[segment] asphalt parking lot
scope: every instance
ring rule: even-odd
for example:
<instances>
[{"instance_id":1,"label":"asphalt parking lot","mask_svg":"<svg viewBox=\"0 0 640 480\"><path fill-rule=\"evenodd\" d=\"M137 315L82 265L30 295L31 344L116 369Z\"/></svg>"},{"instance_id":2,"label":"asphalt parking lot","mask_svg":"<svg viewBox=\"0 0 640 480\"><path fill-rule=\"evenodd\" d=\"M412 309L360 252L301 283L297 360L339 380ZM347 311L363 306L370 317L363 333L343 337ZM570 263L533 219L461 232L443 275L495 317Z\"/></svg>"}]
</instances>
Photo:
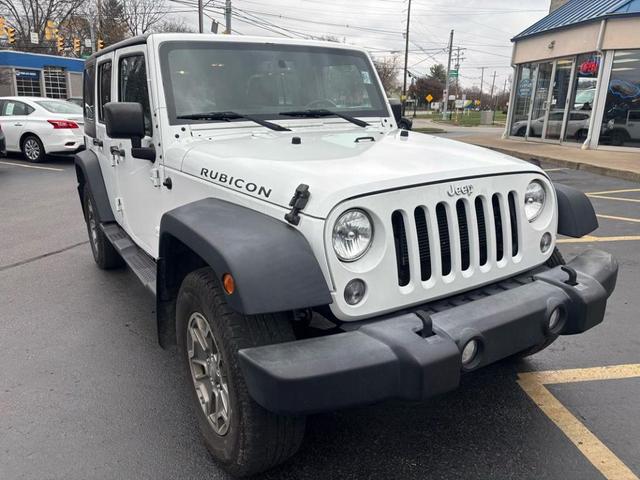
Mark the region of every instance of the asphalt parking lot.
<instances>
[{"instance_id":1,"label":"asphalt parking lot","mask_svg":"<svg viewBox=\"0 0 640 480\"><path fill-rule=\"evenodd\" d=\"M208 457L192 417L174 353L160 349L155 340L154 302L129 271L99 271L93 262L77 196L73 164L70 158L57 158L36 167L13 157L0 161L0 479L210 479L227 478ZM614 252L622 270L603 325L580 336L563 338L528 361L501 363L465 377L461 389L421 404L395 402L310 417L302 450L291 461L261 477L267 479L363 478L414 479L636 479L640 474L640 325L637 314L640 309L640 185L574 170L548 169L553 179L591 193L601 227L584 241L563 241L560 247L567 258L590 246Z\"/></svg>"}]
</instances>

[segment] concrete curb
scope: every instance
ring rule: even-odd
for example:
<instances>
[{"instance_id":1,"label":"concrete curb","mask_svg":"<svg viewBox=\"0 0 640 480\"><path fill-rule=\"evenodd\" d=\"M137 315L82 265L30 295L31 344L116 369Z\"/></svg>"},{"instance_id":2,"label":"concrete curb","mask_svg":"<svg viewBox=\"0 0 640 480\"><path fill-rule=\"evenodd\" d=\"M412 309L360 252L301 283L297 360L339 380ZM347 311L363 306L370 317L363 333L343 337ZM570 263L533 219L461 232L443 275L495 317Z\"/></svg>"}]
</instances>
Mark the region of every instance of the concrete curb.
<instances>
[{"instance_id":1,"label":"concrete curb","mask_svg":"<svg viewBox=\"0 0 640 480\"><path fill-rule=\"evenodd\" d=\"M533 159L542 163L558 167L585 171L606 176L640 183L640 172L619 169L599 166L581 162L577 162L539 155L515 151L498 147L478 145L508 155L525 160L529 160Z\"/></svg>"}]
</instances>

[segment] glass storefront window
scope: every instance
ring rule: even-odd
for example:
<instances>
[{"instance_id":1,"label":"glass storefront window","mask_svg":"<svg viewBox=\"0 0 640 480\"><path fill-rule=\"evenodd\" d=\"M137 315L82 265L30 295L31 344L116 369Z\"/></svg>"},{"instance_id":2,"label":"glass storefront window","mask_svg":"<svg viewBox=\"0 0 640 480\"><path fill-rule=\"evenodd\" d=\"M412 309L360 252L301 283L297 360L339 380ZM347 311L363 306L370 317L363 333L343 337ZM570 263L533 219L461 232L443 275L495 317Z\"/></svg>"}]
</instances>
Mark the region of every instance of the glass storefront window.
<instances>
[{"instance_id":1,"label":"glass storefront window","mask_svg":"<svg viewBox=\"0 0 640 480\"><path fill-rule=\"evenodd\" d=\"M607 91L606 103L603 116L603 123L599 140L601 145L608 145L640 148L640 50L615 51L611 75Z\"/></svg>"},{"instance_id":2,"label":"glass storefront window","mask_svg":"<svg viewBox=\"0 0 640 480\"><path fill-rule=\"evenodd\" d=\"M529 113L531 99L533 87L534 70L534 65L530 64L525 64L518 67L518 80L515 94L514 107L512 122L511 135L525 136L526 130L526 126Z\"/></svg>"},{"instance_id":3,"label":"glass storefront window","mask_svg":"<svg viewBox=\"0 0 640 480\"><path fill-rule=\"evenodd\" d=\"M574 82L572 98L570 105L570 111L564 139L566 141L583 143L587 138L595 97L597 81L600 69L601 59L599 55L595 53L578 55L576 63L576 76Z\"/></svg>"}]
</instances>

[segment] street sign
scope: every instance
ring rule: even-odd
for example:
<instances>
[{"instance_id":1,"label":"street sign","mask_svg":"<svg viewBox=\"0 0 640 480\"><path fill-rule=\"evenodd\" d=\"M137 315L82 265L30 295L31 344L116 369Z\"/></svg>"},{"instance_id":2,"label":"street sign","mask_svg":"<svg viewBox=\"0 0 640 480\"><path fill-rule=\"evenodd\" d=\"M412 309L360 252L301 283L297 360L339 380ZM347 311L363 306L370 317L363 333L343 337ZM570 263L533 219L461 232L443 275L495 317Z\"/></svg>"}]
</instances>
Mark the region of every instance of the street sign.
<instances>
[{"instance_id":1,"label":"street sign","mask_svg":"<svg viewBox=\"0 0 640 480\"><path fill-rule=\"evenodd\" d=\"M92 43L91 39L85 39L84 41L84 45L86 48L90 48L92 47Z\"/></svg>"},{"instance_id":2,"label":"street sign","mask_svg":"<svg viewBox=\"0 0 640 480\"><path fill-rule=\"evenodd\" d=\"M31 32L30 35L30 42L33 44L37 44L39 43L39 39L38 34L37 32Z\"/></svg>"},{"instance_id":3,"label":"street sign","mask_svg":"<svg viewBox=\"0 0 640 480\"><path fill-rule=\"evenodd\" d=\"M448 97L450 101L455 100L456 100L456 96L454 95L449 95L449 97Z\"/></svg>"},{"instance_id":4,"label":"street sign","mask_svg":"<svg viewBox=\"0 0 640 480\"><path fill-rule=\"evenodd\" d=\"M449 72L449 76L455 78L457 78L459 73L458 74L458 70L450 70Z\"/></svg>"},{"instance_id":5,"label":"street sign","mask_svg":"<svg viewBox=\"0 0 640 480\"><path fill-rule=\"evenodd\" d=\"M425 98L426 101L430 103L430 101L431 103L434 97L430 94L428 94Z\"/></svg>"},{"instance_id":6,"label":"street sign","mask_svg":"<svg viewBox=\"0 0 640 480\"><path fill-rule=\"evenodd\" d=\"M465 101L460 99L456 99L458 100L455 100L455 108L458 109L464 108L464 105Z\"/></svg>"}]
</instances>

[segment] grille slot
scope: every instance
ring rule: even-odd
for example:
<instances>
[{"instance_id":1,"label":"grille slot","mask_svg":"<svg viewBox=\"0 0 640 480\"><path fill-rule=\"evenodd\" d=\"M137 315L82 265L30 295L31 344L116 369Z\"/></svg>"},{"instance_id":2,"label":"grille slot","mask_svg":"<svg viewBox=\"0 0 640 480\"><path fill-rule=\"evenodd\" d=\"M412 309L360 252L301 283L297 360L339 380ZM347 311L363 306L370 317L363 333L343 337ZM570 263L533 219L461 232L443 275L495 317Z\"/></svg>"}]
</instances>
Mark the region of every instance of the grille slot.
<instances>
[{"instance_id":1,"label":"grille slot","mask_svg":"<svg viewBox=\"0 0 640 480\"><path fill-rule=\"evenodd\" d=\"M401 286L406 286L410 280L410 273L409 258L406 231L403 215L401 211L397 210L392 213L392 224L395 246L398 277L398 284Z\"/></svg>"},{"instance_id":2,"label":"grille slot","mask_svg":"<svg viewBox=\"0 0 640 480\"><path fill-rule=\"evenodd\" d=\"M436 207L436 215L437 219L441 253L442 275L445 276L451 274L451 251L449 231L449 225L446 208L444 203L439 203Z\"/></svg>"},{"instance_id":3,"label":"grille slot","mask_svg":"<svg viewBox=\"0 0 640 480\"><path fill-rule=\"evenodd\" d=\"M494 194L492 197L493 214L494 220L496 239L496 260L499 261L503 259L504 255L504 241L503 234L502 217L499 197L498 194Z\"/></svg>"},{"instance_id":4,"label":"grille slot","mask_svg":"<svg viewBox=\"0 0 640 480\"><path fill-rule=\"evenodd\" d=\"M461 269L464 271L468 270L470 266L470 254L469 231L467 220L467 214L465 202L459 199L456 203L456 210L458 222L458 227L460 240L461 260Z\"/></svg>"},{"instance_id":5,"label":"grille slot","mask_svg":"<svg viewBox=\"0 0 640 480\"><path fill-rule=\"evenodd\" d=\"M512 252L512 256L515 257L518 253L519 249L518 226L516 204L515 196L515 192L511 191L508 195L509 212L510 218L511 232Z\"/></svg>"},{"instance_id":6,"label":"grille slot","mask_svg":"<svg viewBox=\"0 0 640 480\"><path fill-rule=\"evenodd\" d=\"M414 216L416 227L419 252L420 261L421 279L422 281L426 281L430 279L432 274L431 267L431 257L427 223L426 216L424 209L418 206L414 211Z\"/></svg>"},{"instance_id":7,"label":"grille slot","mask_svg":"<svg viewBox=\"0 0 640 480\"><path fill-rule=\"evenodd\" d=\"M486 224L484 212L484 203L481 197L477 197L475 201L475 206L477 222L479 241L479 264L482 266L486 265L487 261L488 254L487 247L487 237Z\"/></svg>"}]
</instances>

